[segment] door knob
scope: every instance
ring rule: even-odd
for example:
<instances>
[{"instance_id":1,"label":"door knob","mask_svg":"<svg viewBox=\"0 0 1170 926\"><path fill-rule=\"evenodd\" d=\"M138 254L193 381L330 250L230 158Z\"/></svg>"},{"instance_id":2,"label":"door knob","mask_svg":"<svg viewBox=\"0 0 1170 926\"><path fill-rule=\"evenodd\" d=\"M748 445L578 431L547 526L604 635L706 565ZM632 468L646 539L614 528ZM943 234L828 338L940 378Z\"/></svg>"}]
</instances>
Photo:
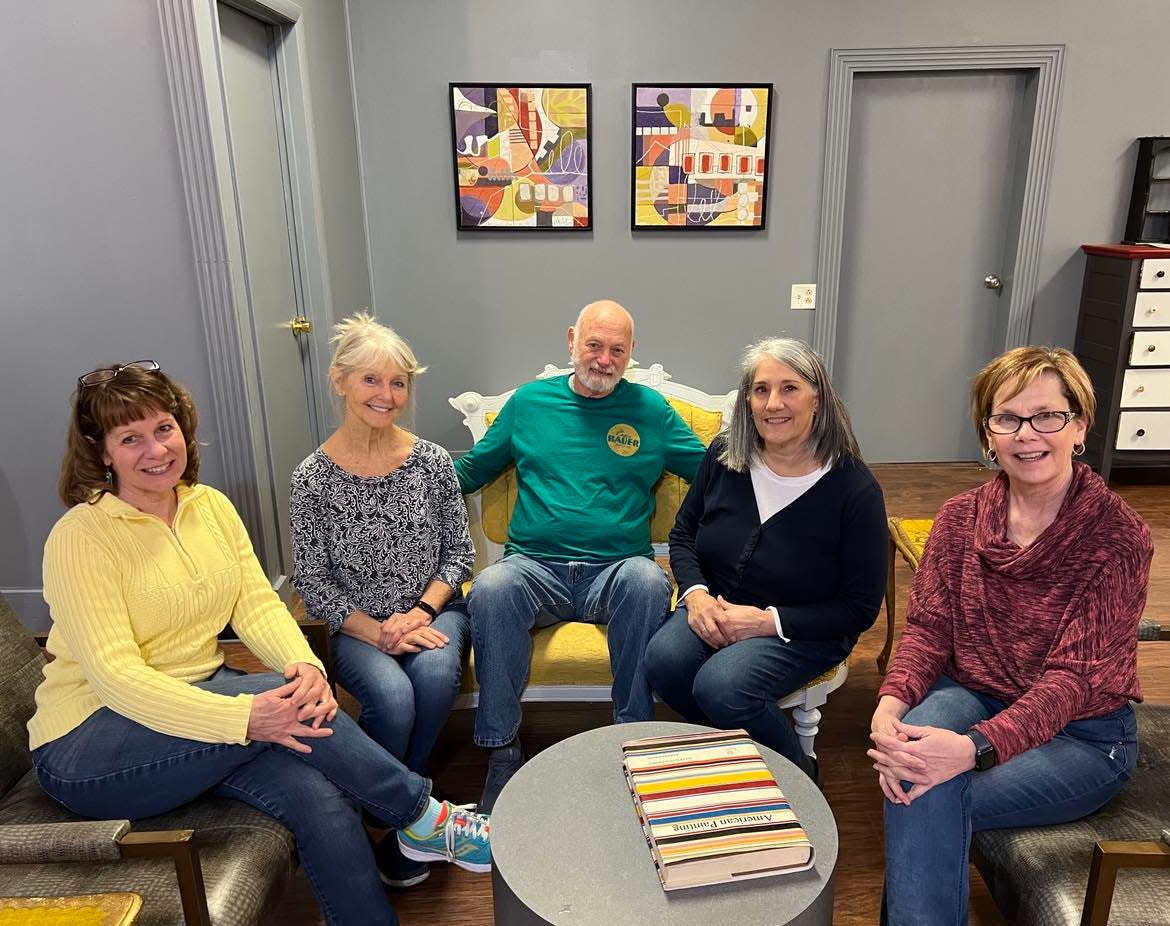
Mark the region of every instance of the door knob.
<instances>
[{"instance_id":1,"label":"door knob","mask_svg":"<svg viewBox=\"0 0 1170 926\"><path fill-rule=\"evenodd\" d=\"M311 333L313 329L311 321L301 316L297 316L290 320L289 327L294 337L300 337L301 335Z\"/></svg>"},{"instance_id":2,"label":"door knob","mask_svg":"<svg viewBox=\"0 0 1170 926\"><path fill-rule=\"evenodd\" d=\"M1001 279L995 274L989 274L983 279L983 284L987 289L998 290L1002 289L1003 284Z\"/></svg>"}]
</instances>

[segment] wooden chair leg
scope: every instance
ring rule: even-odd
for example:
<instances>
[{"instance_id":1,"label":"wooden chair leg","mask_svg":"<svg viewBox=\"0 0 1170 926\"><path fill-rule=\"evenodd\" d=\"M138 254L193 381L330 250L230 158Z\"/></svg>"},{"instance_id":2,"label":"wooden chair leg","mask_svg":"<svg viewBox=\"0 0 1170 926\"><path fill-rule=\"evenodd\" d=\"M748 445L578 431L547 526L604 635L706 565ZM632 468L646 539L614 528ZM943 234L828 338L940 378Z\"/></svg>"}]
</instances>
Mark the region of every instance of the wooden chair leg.
<instances>
[{"instance_id":1,"label":"wooden chair leg","mask_svg":"<svg viewBox=\"0 0 1170 926\"><path fill-rule=\"evenodd\" d=\"M819 730L819 723L822 717L821 711L817 708L806 709L802 706L798 706L793 709L794 728L800 741L802 748L806 755L815 757L815 738Z\"/></svg>"},{"instance_id":2,"label":"wooden chair leg","mask_svg":"<svg viewBox=\"0 0 1170 926\"><path fill-rule=\"evenodd\" d=\"M175 866L182 909L186 926L210 926L210 919L200 862L197 850L191 842L194 830L176 830L172 831L138 832L132 831L124 835L119 842L120 854L125 858L171 858Z\"/></svg>"},{"instance_id":3,"label":"wooden chair leg","mask_svg":"<svg viewBox=\"0 0 1170 926\"><path fill-rule=\"evenodd\" d=\"M1102 841L1097 843L1094 847L1081 922L1081 926L1107 926L1118 871L1123 868L1170 868L1170 846L1160 842Z\"/></svg>"},{"instance_id":4,"label":"wooden chair leg","mask_svg":"<svg viewBox=\"0 0 1170 926\"><path fill-rule=\"evenodd\" d=\"M885 642L882 650L877 658L877 666L880 674L885 675L893 646L895 611L895 560L897 551L892 537L889 541L887 579L885 606L887 625Z\"/></svg>"}]
</instances>

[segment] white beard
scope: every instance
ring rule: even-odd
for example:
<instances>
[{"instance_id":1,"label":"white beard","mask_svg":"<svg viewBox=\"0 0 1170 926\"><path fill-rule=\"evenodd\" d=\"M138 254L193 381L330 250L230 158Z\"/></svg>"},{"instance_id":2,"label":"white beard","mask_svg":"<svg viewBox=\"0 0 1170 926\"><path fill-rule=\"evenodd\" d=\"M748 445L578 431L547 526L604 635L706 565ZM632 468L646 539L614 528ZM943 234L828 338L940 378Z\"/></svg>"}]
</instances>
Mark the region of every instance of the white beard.
<instances>
[{"instance_id":1,"label":"white beard","mask_svg":"<svg viewBox=\"0 0 1170 926\"><path fill-rule=\"evenodd\" d=\"M588 365L573 357L574 375L578 383L587 390L592 393L609 394L615 387L619 378L615 367L610 367L610 375L604 375L590 370Z\"/></svg>"}]
</instances>

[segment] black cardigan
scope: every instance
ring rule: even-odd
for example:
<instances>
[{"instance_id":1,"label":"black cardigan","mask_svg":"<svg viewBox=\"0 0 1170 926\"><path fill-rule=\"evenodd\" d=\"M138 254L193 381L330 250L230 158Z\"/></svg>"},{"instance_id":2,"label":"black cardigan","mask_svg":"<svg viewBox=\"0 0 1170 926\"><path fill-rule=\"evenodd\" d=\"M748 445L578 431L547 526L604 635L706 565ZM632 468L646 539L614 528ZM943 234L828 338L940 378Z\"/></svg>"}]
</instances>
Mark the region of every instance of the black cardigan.
<instances>
[{"instance_id":1,"label":"black cardigan","mask_svg":"<svg viewBox=\"0 0 1170 926\"><path fill-rule=\"evenodd\" d=\"M681 591L700 583L733 604L778 608L785 635L794 640L856 640L876 619L885 590L888 556L887 524L882 490L863 461L845 457L799 498L761 525L750 473L735 473L717 460L724 439L713 441L686 496L669 537L671 568Z\"/></svg>"}]
</instances>

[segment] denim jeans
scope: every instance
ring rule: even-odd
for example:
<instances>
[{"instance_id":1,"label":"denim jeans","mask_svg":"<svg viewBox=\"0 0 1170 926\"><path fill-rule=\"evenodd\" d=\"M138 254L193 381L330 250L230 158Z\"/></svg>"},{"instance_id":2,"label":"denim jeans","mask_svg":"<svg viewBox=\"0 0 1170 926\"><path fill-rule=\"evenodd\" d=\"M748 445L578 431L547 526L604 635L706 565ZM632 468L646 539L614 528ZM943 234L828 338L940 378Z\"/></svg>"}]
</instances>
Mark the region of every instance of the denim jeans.
<instances>
[{"instance_id":1,"label":"denim jeans","mask_svg":"<svg viewBox=\"0 0 1170 926\"><path fill-rule=\"evenodd\" d=\"M274 744L254 741L246 745L193 741L157 732L103 707L73 731L38 748L32 756L43 790L75 813L94 818L139 818L167 812L208 792L244 802L275 818L292 831L303 867L326 920L330 924L396 924L398 920L382 888L360 812L364 810L391 828L398 829L417 819L426 807L432 784L412 772L363 733L353 720L340 711L332 724L333 736L305 740L313 751L305 755ZM283 685L284 677L277 673L242 675L222 671L197 687L225 695L255 694Z\"/></svg>"},{"instance_id":2,"label":"denim jeans","mask_svg":"<svg viewBox=\"0 0 1170 926\"><path fill-rule=\"evenodd\" d=\"M710 647L689 627L687 609L681 605L650 643L646 656L647 675L654 691L689 722L725 729L744 728L754 740L772 749L799 766L804 766L804 754L798 737L778 701L845 659L851 648L850 641L784 641L775 636L749 638L718 649Z\"/></svg>"},{"instance_id":3,"label":"denim jeans","mask_svg":"<svg viewBox=\"0 0 1170 926\"><path fill-rule=\"evenodd\" d=\"M475 669L480 691L474 737L476 744L489 748L507 744L517 735L521 717L520 699L528 675L532 649L531 628L571 620L607 625L615 723L652 720L653 700L644 672L643 657L647 643L661 625L669 606L673 588L662 569L650 558L633 557L606 564L541 561L516 553L484 570L474 581L468 600L475 651Z\"/></svg>"},{"instance_id":4,"label":"denim jeans","mask_svg":"<svg viewBox=\"0 0 1170 926\"><path fill-rule=\"evenodd\" d=\"M1130 777L1138 755L1136 719L1131 705L1126 705L1106 715L1070 723L1053 739L985 772L968 771L930 789L907 806L884 801L886 871L883 922L900 926L959 926L968 922L968 857L972 832L989 829L1051 825L1079 819L1105 805ZM933 686L921 703L905 714L906 723L962 731L1001 712L1005 705L993 698L967 689L944 676Z\"/></svg>"},{"instance_id":5,"label":"denim jeans","mask_svg":"<svg viewBox=\"0 0 1170 926\"><path fill-rule=\"evenodd\" d=\"M332 638L336 680L361 704L359 724L368 735L415 773L424 774L431 753L459 690L464 656L470 635L469 621L461 607L445 609L431 624L450 640L445 647L397 656L386 655L372 645L341 632Z\"/></svg>"}]
</instances>

